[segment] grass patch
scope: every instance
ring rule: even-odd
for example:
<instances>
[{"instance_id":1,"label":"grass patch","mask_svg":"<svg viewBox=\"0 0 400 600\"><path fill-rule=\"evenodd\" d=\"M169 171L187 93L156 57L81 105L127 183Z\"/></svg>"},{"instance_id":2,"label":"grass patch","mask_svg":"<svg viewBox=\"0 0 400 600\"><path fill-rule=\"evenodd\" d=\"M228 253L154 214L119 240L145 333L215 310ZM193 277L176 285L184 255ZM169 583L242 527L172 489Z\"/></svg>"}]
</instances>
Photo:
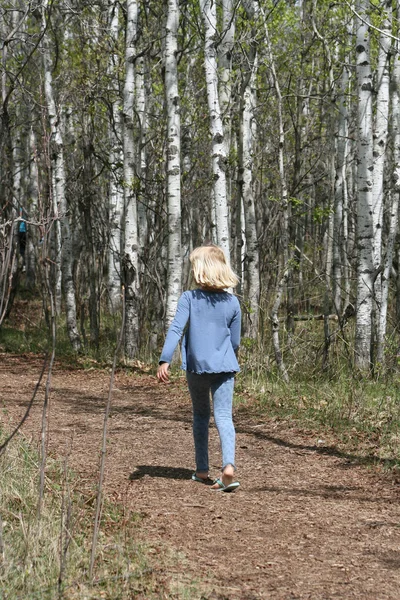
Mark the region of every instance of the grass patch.
<instances>
[{"instance_id":1,"label":"grass patch","mask_svg":"<svg viewBox=\"0 0 400 600\"><path fill-rule=\"evenodd\" d=\"M88 319L85 320L84 327L85 335L80 329L82 348L78 355L73 349L67 331L65 314L61 314L57 319L56 344L56 358L72 368L103 368L112 364L121 325L121 315L114 316L104 312L99 333L98 345L90 342L90 325ZM41 300L26 300L16 299L10 315L0 328L0 352L16 354L43 354L51 348L52 344L50 330L46 323ZM132 366L137 367L146 367L146 363L156 361L156 355L152 356L149 349L144 349ZM121 353L121 365L127 364Z\"/></svg>"},{"instance_id":2,"label":"grass patch","mask_svg":"<svg viewBox=\"0 0 400 600\"><path fill-rule=\"evenodd\" d=\"M259 419L272 418L284 420L301 428L314 431L316 439L329 436L348 450L387 466L397 467L400 463L400 380L396 336L388 339L385 369L375 371L376 379L357 377L352 370L350 349L353 345L354 329L349 328L347 341L339 335L331 348L329 366L324 370L322 363L323 322L310 320L297 326L296 333L290 340L283 329L282 334L282 348L291 381L285 385L277 371L270 342L243 337L240 355L241 373L237 378L236 399L239 409L254 412ZM0 330L0 351L21 354L27 352L42 354L51 346L40 300L22 298L15 301L10 317ZM56 356L58 361L69 368L88 369L104 368L111 365L120 326L120 316L112 316L103 311L98 347L93 346L88 342L79 355L72 351L63 315L58 319ZM125 361L121 355L118 367L130 371L155 372L158 355L143 349L143 355L134 361ZM172 367L173 378L182 376L178 363ZM90 325L85 321L87 335Z\"/></svg>"},{"instance_id":3,"label":"grass patch","mask_svg":"<svg viewBox=\"0 0 400 600\"><path fill-rule=\"evenodd\" d=\"M297 375L297 380L286 385L278 379L257 378L245 374L238 377L236 388L237 396L236 401L239 411L249 411L259 418L272 418L291 423L302 429L314 432L316 438L326 436L330 443L336 443L347 452L355 453L362 462L370 462L393 468L400 468L400 394L398 384L395 380L386 382L342 376L330 381L323 379L306 380Z\"/></svg>"},{"instance_id":4,"label":"grass patch","mask_svg":"<svg viewBox=\"0 0 400 600\"><path fill-rule=\"evenodd\" d=\"M48 462L45 493L40 521L37 516L39 468L37 455L22 436L18 436L7 448L6 452L0 457L0 586L2 600L53 600L57 598L69 600L106 598L110 599L159 598L162 589L164 598L201 598L200 594L189 595L197 586L188 578L182 583L179 595L174 591L169 594L168 586L154 567L154 555L159 556L160 549L142 546L135 541L140 517L120 505L106 501L103 508L101 529L97 546L94 581L89 581L88 575L93 528L94 510L93 503L79 491L79 479L66 471L62 463L50 458ZM171 584L176 588L177 581L171 579ZM170 561L178 561L178 557L171 557ZM156 564L163 565L159 559Z\"/></svg>"}]
</instances>

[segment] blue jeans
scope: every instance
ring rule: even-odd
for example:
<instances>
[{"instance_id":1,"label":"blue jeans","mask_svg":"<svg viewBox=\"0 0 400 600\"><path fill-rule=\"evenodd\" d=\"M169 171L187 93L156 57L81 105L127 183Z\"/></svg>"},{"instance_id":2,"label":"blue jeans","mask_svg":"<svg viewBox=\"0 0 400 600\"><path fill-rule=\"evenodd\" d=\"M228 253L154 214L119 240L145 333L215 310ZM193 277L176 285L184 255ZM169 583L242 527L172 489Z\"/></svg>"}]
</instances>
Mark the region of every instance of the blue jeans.
<instances>
[{"instance_id":1,"label":"blue jeans","mask_svg":"<svg viewBox=\"0 0 400 600\"><path fill-rule=\"evenodd\" d=\"M193 431L195 450L196 472L209 472L208 447L210 412L210 391L213 401L214 420L219 434L222 454L222 470L230 463L235 469L235 431L232 416L232 408L235 373L210 373L198 374L187 371L186 375L193 408Z\"/></svg>"}]
</instances>

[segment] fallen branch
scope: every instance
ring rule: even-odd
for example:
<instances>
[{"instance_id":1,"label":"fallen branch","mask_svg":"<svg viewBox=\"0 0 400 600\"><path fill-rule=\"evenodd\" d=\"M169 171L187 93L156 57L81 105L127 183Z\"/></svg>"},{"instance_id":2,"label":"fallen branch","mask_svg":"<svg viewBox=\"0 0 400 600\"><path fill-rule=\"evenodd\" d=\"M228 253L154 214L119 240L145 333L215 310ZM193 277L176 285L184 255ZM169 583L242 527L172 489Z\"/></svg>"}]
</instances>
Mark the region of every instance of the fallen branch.
<instances>
[{"instance_id":1,"label":"fallen branch","mask_svg":"<svg viewBox=\"0 0 400 600\"><path fill-rule=\"evenodd\" d=\"M28 417L33 404L42 379L46 369L48 357L48 355L46 355L40 376L35 388L33 395L29 403L26 411L23 417L20 422L11 434L0 447L0 457L9 443L17 433L24 423Z\"/></svg>"},{"instance_id":2,"label":"fallen branch","mask_svg":"<svg viewBox=\"0 0 400 600\"><path fill-rule=\"evenodd\" d=\"M46 267L46 284L50 299L51 313L51 323L52 349L45 390L45 395L42 413L41 442L41 458L39 482L39 493L37 509L37 518L40 519L42 505L44 494L45 475L47 456L47 450L50 404L50 398L52 371L55 360L56 348L56 313L53 293L49 281L49 269Z\"/></svg>"},{"instance_id":3,"label":"fallen branch","mask_svg":"<svg viewBox=\"0 0 400 600\"><path fill-rule=\"evenodd\" d=\"M330 320L333 320L337 321L339 320L337 315L335 314L331 314L326 316L322 314L317 314L319 315L295 315L291 317L294 321L302 321L319 320L323 320L326 318ZM282 321L286 321L288 317L280 317L279 320Z\"/></svg>"},{"instance_id":4,"label":"fallen branch","mask_svg":"<svg viewBox=\"0 0 400 600\"><path fill-rule=\"evenodd\" d=\"M100 527L100 523L103 501L103 487L105 464L107 444L107 425L111 407L112 395L114 380L117 359L123 339L125 327L125 295L123 289L122 298L122 320L119 338L117 344L114 355L109 388L108 397L105 410L103 430L101 456L98 488L96 502L96 510L93 535L91 552L91 556L89 574L90 579L93 579L93 571L98 535Z\"/></svg>"}]
</instances>

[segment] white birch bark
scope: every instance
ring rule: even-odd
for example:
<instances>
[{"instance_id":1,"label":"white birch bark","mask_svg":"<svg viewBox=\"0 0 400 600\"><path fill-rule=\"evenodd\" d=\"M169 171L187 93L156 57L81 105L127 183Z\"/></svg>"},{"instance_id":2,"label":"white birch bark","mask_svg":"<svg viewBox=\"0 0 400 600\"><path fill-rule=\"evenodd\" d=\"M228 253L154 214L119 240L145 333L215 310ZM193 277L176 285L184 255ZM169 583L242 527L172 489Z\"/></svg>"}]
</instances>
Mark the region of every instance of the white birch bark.
<instances>
[{"instance_id":1,"label":"white birch bark","mask_svg":"<svg viewBox=\"0 0 400 600\"><path fill-rule=\"evenodd\" d=\"M177 56L177 36L179 20L179 13L178 0L169 0L166 30L165 65L165 86L167 110L167 192L168 214L168 260L167 283L166 323L168 327L175 314L178 301L181 291L182 270L181 249L181 191L180 178L181 174L180 163L181 146L180 133L180 105L178 87Z\"/></svg>"},{"instance_id":2,"label":"white birch bark","mask_svg":"<svg viewBox=\"0 0 400 600\"><path fill-rule=\"evenodd\" d=\"M343 234L342 233L343 241L342 247L343 281L344 299L343 304L346 308L350 302L351 286L351 266L349 258L352 254L351 249L353 245L349 233L349 190L350 184L348 180L351 176L351 167L349 170L349 161L350 153L348 144L345 162L343 166Z\"/></svg>"},{"instance_id":3,"label":"white birch bark","mask_svg":"<svg viewBox=\"0 0 400 600\"><path fill-rule=\"evenodd\" d=\"M24 158L22 148L22 142L24 133L22 124L25 120L22 115L23 106L16 100L14 109L16 122L21 123L20 126L10 129L12 152L12 214L14 221L22 217L21 212L23 197L22 191L23 167ZM20 33L24 36L25 26L25 21L19 21L20 17L18 3L14 2L11 9L11 27L16 37ZM23 260L19 251L19 221L16 221L14 229L13 248L16 253L16 259L14 262L13 276L17 275L18 265L23 268ZM3 47L3 53L5 50L5 59L7 56L6 43Z\"/></svg>"},{"instance_id":4,"label":"white birch bark","mask_svg":"<svg viewBox=\"0 0 400 600\"><path fill-rule=\"evenodd\" d=\"M215 216L216 238L217 244L223 249L228 261L230 257L229 220L228 208L226 174L226 152L223 127L218 89L218 73L216 43L217 39L217 27L216 4L215 0L200 0L200 5L204 26L205 36L204 59L208 104L210 120L210 128L212 143L212 159L213 187L212 194L213 212Z\"/></svg>"},{"instance_id":5,"label":"white birch bark","mask_svg":"<svg viewBox=\"0 0 400 600\"><path fill-rule=\"evenodd\" d=\"M222 16L222 28L218 48L218 63L219 95L226 156L228 157L232 151L232 116L233 112L232 91L232 53L234 45L235 33L235 8L233 0L221 0ZM227 162L226 179L226 191L228 207L232 207L232 191L234 188L234 183L237 179L237 175L235 167ZM231 233L231 238L233 238L232 231L234 227L234 210L230 209L230 222L229 226ZM231 247L231 259L234 259L236 249Z\"/></svg>"},{"instance_id":6,"label":"white birch bark","mask_svg":"<svg viewBox=\"0 0 400 600\"><path fill-rule=\"evenodd\" d=\"M187 218L182 221L182 247L183 269L182 280L184 288L190 285L190 263L188 258L192 250L206 239L207 235L206 230L207 213L202 202L192 201L193 195L192 189L193 183L196 179L196 157L192 155L193 145L197 125L196 114L196 105L187 103L186 110L182 111L181 130L181 163L182 167L181 202L183 211L185 211ZM185 78L182 86L188 98L193 97L196 92L196 83L193 77L193 72L196 67L197 57L192 55L188 61L184 76ZM182 14L182 19L188 18L187 14ZM187 40L183 40L184 45Z\"/></svg>"},{"instance_id":7,"label":"white birch bark","mask_svg":"<svg viewBox=\"0 0 400 600\"><path fill-rule=\"evenodd\" d=\"M56 185L55 174L53 170L51 173L51 205L54 221L54 227L52 228L54 231L53 237L50 242L54 253L54 299L56 315L61 315L62 293L62 237L61 214L60 208L57 201L57 197L55 191ZM46 232L51 235L51 229Z\"/></svg>"},{"instance_id":8,"label":"white birch bark","mask_svg":"<svg viewBox=\"0 0 400 600\"><path fill-rule=\"evenodd\" d=\"M22 175L23 165L22 142L21 137L18 133L12 137L13 149L13 197L14 207L17 209L21 208L22 194L21 196ZM18 107L17 110L17 116L18 114Z\"/></svg>"},{"instance_id":9,"label":"white birch bark","mask_svg":"<svg viewBox=\"0 0 400 600\"><path fill-rule=\"evenodd\" d=\"M358 160L357 177L357 286L355 340L355 366L361 370L367 370L370 366L371 359L372 313L372 307L374 279L374 253L373 202L372 190L374 165L373 160L373 129L372 106L372 77L369 53L370 49L369 33L365 18L368 0L360 0L357 4L357 11L363 19L357 19L356 48L356 66L358 93L358 121L357 156Z\"/></svg>"},{"instance_id":10,"label":"white birch bark","mask_svg":"<svg viewBox=\"0 0 400 600\"><path fill-rule=\"evenodd\" d=\"M391 34L391 20L390 16L391 8L391 0L385 0L384 15L379 43L378 62L376 74L377 80L376 88L377 93L376 108L376 114L374 130L374 144L373 148L374 156L373 185L372 183L373 197L373 215L374 237L374 265L377 269L381 262L382 230L384 190L384 171L388 132L389 110L389 72L391 48L391 41L387 34Z\"/></svg>"},{"instance_id":11,"label":"white birch bark","mask_svg":"<svg viewBox=\"0 0 400 600\"><path fill-rule=\"evenodd\" d=\"M77 326L75 288L73 278L73 257L70 226L65 190L65 176L63 142L60 126L60 121L54 98L52 72L48 36L46 32L47 25L46 16L48 9L48 0L44 0L42 7L42 15L44 32L42 44L43 51L44 79L45 96L51 133L50 143L51 147L53 195L58 210L61 227L62 249L61 257L62 281L65 300L67 331L72 346L75 351L79 351L81 347L80 337Z\"/></svg>"},{"instance_id":12,"label":"white birch bark","mask_svg":"<svg viewBox=\"0 0 400 600\"><path fill-rule=\"evenodd\" d=\"M350 304L352 293L352 282L355 278L353 271L357 269L357 265L352 265L349 258L356 255L356 209L357 187L357 161L356 157L357 147L357 139L348 139L348 152L346 164L346 176L344 182L344 194L343 207L345 215L344 222L344 247L346 254L346 259L344 271L345 300L344 305L346 307ZM356 94L357 85L357 81L355 77L351 87L353 94Z\"/></svg>"},{"instance_id":13,"label":"white birch bark","mask_svg":"<svg viewBox=\"0 0 400 600\"><path fill-rule=\"evenodd\" d=\"M135 105L139 131L137 145L137 157L138 177L140 181L137 201L138 213L138 228L139 244L142 249L145 246L148 234L147 211L143 201L145 189L143 179L146 174L147 153L146 150L146 139L148 127L147 92L145 82L145 71L146 65L144 56L139 56L136 62L135 75Z\"/></svg>"},{"instance_id":14,"label":"white birch bark","mask_svg":"<svg viewBox=\"0 0 400 600\"><path fill-rule=\"evenodd\" d=\"M29 165L27 172L29 180L27 188L27 193L30 204L30 214L33 220L38 221L38 206L39 188L38 179L37 156L37 143L36 136L31 126L28 138L28 149ZM27 285L34 288L36 277L36 262L35 247L42 233L32 227L31 227L27 237L27 246L26 250L27 256Z\"/></svg>"},{"instance_id":15,"label":"white birch bark","mask_svg":"<svg viewBox=\"0 0 400 600\"><path fill-rule=\"evenodd\" d=\"M139 337L138 296L138 241L137 218L137 204L135 186L135 165L136 153L134 137L134 124L135 68L136 46L138 27L138 5L137 0L127 0L126 5L127 13L125 59L125 74L123 114L124 188L125 224L124 257L123 261L125 292L125 352L128 359L134 358L138 351Z\"/></svg>"},{"instance_id":16,"label":"white birch bark","mask_svg":"<svg viewBox=\"0 0 400 600\"><path fill-rule=\"evenodd\" d=\"M289 274L287 269L285 269L282 279L278 282L276 292L275 301L272 308L270 317L272 326L272 340L275 354L275 358L282 377L285 383L289 383L289 377L282 354L281 350L279 330L279 318L278 314L287 283Z\"/></svg>"},{"instance_id":17,"label":"white birch bark","mask_svg":"<svg viewBox=\"0 0 400 600\"><path fill-rule=\"evenodd\" d=\"M226 152L229 152L231 136L231 114L230 116L232 89L231 79L232 63L232 52L234 44L235 30L234 7L233 0L222 0L222 35L218 50L219 77L220 81L219 89L221 113L223 124L226 147Z\"/></svg>"},{"instance_id":18,"label":"white birch bark","mask_svg":"<svg viewBox=\"0 0 400 600\"><path fill-rule=\"evenodd\" d=\"M344 222L347 217L344 207L345 190L346 182L346 170L348 146L348 120L347 95L349 80L348 68L344 65L338 95L338 101L337 105L338 109L337 146L334 201L334 223L333 246L333 299L336 314L341 314L342 300L342 292L344 272L344 265L346 254L344 246L345 240L344 232L346 227Z\"/></svg>"},{"instance_id":19,"label":"white birch bark","mask_svg":"<svg viewBox=\"0 0 400 600\"><path fill-rule=\"evenodd\" d=\"M119 28L119 2L113 1L109 7L110 23L110 39L112 46L109 58L108 71L111 80L115 82L113 87L112 112L112 122L109 127L110 151L109 159L110 165L109 210L109 224L110 230L108 260L108 274L109 308L112 313L118 312L121 305L121 280L122 220L124 200L123 189L121 184L122 176L120 165L124 162L121 144L122 134L121 109L118 86L118 77L117 73L119 58L116 51L117 47Z\"/></svg>"},{"instance_id":20,"label":"white birch bark","mask_svg":"<svg viewBox=\"0 0 400 600\"><path fill-rule=\"evenodd\" d=\"M390 197L390 206L389 229L386 247L386 255L383 264L383 271L381 279L381 292L379 318L379 324L377 338L377 361L382 364L384 362L385 340L387 321L388 302L389 290L389 282L392 269L398 223L399 198L400 190L400 61L398 60L400 49L400 43L396 40L396 46L395 59L393 65L392 81L390 97L391 101L392 129L393 153L393 186ZM400 15L400 0L397 0L397 15Z\"/></svg>"},{"instance_id":21,"label":"white birch bark","mask_svg":"<svg viewBox=\"0 0 400 600\"><path fill-rule=\"evenodd\" d=\"M255 83L258 65L257 45L256 40L256 24L252 29L252 37L248 59L249 70L245 75L242 89L241 112L241 122L240 133L241 137L240 168L242 175L240 179L241 187L242 203L244 210L244 215L246 246L246 273L245 296L248 306L246 324L246 335L251 338L256 338L258 334L260 287L259 268L259 255L257 235L253 174L253 153L257 135L255 114L256 102L256 96ZM251 10L247 10L248 16L257 22L259 11L258 2L254 2ZM236 231L237 235L240 235L240 231Z\"/></svg>"},{"instance_id":22,"label":"white birch bark","mask_svg":"<svg viewBox=\"0 0 400 600\"><path fill-rule=\"evenodd\" d=\"M9 107L13 91L15 90L16 82L13 77L9 78L8 55L11 47L11 59L13 54L13 44L18 38L17 33L23 26L25 29L25 20L30 9L30 5L19 8L15 2L10 4L7 8L3 7L0 20L1 52L2 65L1 74L1 85L2 103L0 107L0 149L4 150L0 167L0 171L2 187L2 200L5 201L5 190L15 190L16 183L15 176L19 177L12 164L12 157L16 158L13 150L15 143L13 146L11 121ZM20 108L17 101L14 100L14 105L17 112L19 112ZM5 15L10 12L10 22L6 23ZM21 40L17 54L21 51L23 35ZM16 213L13 217L18 216L18 207L15 207ZM16 260L14 263L16 269ZM9 197L7 193L7 201Z\"/></svg>"},{"instance_id":23,"label":"white birch bark","mask_svg":"<svg viewBox=\"0 0 400 600\"><path fill-rule=\"evenodd\" d=\"M332 269L333 285L333 300L336 314L341 315L343 303L347 296L346 291L349 278L348 273L347 242L347 221L348 211L347 182L346 175L348 151L349 123L348 96L349 80L349 68L344 64L338 92L337 113L337 144L334 201L334 222L333 245L333 265Z\"/></svg>"},{"instance_id":24,"label":"white birch bark","mask_svg":"<svg viewBox=\"0 0 400 600\"><path fill-rule=\"evenodd\" d=\"M23 161L21 143L21 135L17 132L13 131L11 135L12 144L13 170L12 176L13 182L12 200L13 204L12 213L15 220L24 215L20 214L22 197L21 191L22 179L22 167ZM13 246L16 253L16 259L14 263L14 271L13 275L16 275L19 262L20 268L24 268L23 260L20 254L19 245L19 221L17 221L14 230L14 235ZM19 109L18 104L16 107L16 113L20 121ZM23 211L26 217L26 212Z\"/></svg>"},{"instance_id":25,"label":"white birch bark","mask_svg":"<svg viewBox=\"0 0 400 600\"><path fill-rule=\"evenodd\" d=\"M182 127L182 165L184 173L188 174L192 167L192 158L190 154L190 151L192 143L192 129L194 125L194 117L193 112L188 109L186 112L186 117ZM188 98L194 91L194 83L192 77L192 73L196 63L196 59L192 56L188 61L188 64L185 75L185 87ZM194 209L195 207L188 206L189 209Z\"/></svg>"},{"instance_id":26,"label":"white birch bark","mask_svg":"<svg viewBox=\"0 0 400 600\"><path fill-rule=\"evenodd\" d=\"M391 50L391 41L389 37L391 33L391 20L392 4L391 0L385 0L383 9L383 19L380 27L381 31L379 43L377 74L377 89L376 114L374 132L374 148L373 195L373 216L374 238L374 271L381 269L381 273L376 277L374 288L374 304L376 319L374 324L377 346L380 346L379 353L383 359L383 344L386 327L386 310L383 306L382 301L383 266L382 261L382 240L384 197L384 174L388 136L389 108L389 74ZM393 200L397 196L395 192Z\"/></svg>"}]
</instances>

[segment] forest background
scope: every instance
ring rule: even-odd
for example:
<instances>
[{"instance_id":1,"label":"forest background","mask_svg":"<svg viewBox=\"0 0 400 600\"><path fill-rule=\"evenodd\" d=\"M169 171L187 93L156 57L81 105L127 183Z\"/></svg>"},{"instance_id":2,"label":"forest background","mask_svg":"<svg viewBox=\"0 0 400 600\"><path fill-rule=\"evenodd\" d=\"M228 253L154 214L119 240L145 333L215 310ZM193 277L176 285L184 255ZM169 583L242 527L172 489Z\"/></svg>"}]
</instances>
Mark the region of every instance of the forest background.
<instances>
[{"instance_id":1,"label":"forest background","mask_svg":"<svg viewBox=\"0 0 400 600\"><path fill-rule=\"evenodd\" d=\"M191 285L188 260L191 249L208 241L220 244L241 280L237 290L243 311L242 370L237 383L237 402L265 418L288 418L323 434L328 428L338 442L395 470L399 457L399 381L400 251L398 217L400 182L400 0L258 0L28 0L0 0L1 78L0 139L0 346L2 352L50 354L50 370L56 357L82 368L115 365L124 370L153 369L181 292ZM45 484L46 426L42 431L39 508Z\"/></svg>"},{"instance_id":2,"label":"forest background","mask_svg":"<svg viewBox=\"0 0 400 600\"><path fill-rule=\"evenodd\" d=\"M127 2L1 1L2 75L0 192L1 210L0 333L4 349L43 349L69 340L71 355L111 359L121 326L124 363L155 360L181 291L189 286L189 251L208 240L220 244L241 280L236 291L243 307L242 379L265 391L265 384L311 386L307 393L295 392L307 409L310 393L312 408L326 416L339 401L339 421L366 420L373 404L381 422L399 423L392 413L397 404L400 245L398 241L398 212L400 144L398 2L254 1ZM22 343L11 320L17 298L36 302L41 314L33 327L25 322ZM333 380L341 400L329 397Z\"/></svg>"}]
</instances>

